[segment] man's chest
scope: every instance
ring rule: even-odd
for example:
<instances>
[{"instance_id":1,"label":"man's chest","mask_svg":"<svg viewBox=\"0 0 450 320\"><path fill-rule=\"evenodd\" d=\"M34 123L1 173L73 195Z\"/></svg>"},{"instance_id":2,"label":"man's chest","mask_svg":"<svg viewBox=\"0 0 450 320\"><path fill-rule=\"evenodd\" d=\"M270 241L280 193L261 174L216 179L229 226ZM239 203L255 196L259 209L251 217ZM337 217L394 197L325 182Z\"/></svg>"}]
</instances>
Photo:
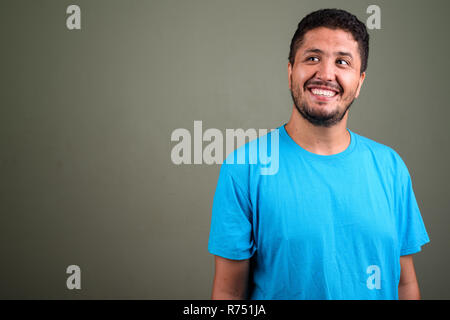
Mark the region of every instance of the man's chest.
<instances>
[{"instance_id":1,"label":"man's chest","mask_svg":"<svg viewBox=\"0 0 450 320\"><path fill-rule=\"evenodd\" d=\"M253 198L254 208L254 234L259 247L285 245L286 243L299 246L309 245L316 246L332 245L345 246L349 243L358 242L373 243L386 242L394 244L396 240L395 223L392 188L387 182L362 170L350 172L345 170L328 172L321 172L313 169L302 173L286 175L281 172L279 177L261 180Z\"/></svg>"}]
</instances>

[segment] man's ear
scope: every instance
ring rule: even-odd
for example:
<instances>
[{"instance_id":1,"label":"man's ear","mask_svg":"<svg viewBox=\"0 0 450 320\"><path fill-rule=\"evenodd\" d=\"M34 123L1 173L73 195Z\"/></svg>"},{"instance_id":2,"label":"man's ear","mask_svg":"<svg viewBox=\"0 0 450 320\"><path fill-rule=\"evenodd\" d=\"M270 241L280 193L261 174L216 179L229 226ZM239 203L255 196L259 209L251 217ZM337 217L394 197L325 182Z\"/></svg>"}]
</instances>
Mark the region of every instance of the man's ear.
<instances>
[{"instance_id":1,"label":"man's ear","mask_svg":"<svg viewBox=\"0 0 450 320\"><path fill-rule=\"evenodd\" d=\"M289 89L291 89L291 80L292 70L292 66L290 62L288 62L288 77Z\"/></svg>"},{"instance_id":2,"label":"man's ear","mask_svg":"<svg viewBox=\"0 0 450 320\"><path fill-rule=\"evenodd\" d=\"M356 98L358 98L360 91L361 88L365 78L366 73L364 71L360 76L359 82L357 90L355 97Z\"/></svg>"}]
</instances>

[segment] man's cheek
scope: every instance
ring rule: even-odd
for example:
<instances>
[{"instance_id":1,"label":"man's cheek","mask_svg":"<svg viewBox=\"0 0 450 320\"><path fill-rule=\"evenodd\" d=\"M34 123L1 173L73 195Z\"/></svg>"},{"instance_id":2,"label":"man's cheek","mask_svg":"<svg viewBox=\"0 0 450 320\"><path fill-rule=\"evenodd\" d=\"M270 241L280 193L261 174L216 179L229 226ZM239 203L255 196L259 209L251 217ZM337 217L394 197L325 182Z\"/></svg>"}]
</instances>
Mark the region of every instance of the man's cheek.
<instances>
[{"instance_id":1,"label":"man's cheek","mask_svg":"<svg viewBox=\"0 0 450 320\"><path fill-rule=\"evenodd\" d=\"M343 101L348 102L353 101L355 97L357 90L358 89L355 89L349 92L347 92L343 98L344 98Z\"/></svg>"}]
</instances>

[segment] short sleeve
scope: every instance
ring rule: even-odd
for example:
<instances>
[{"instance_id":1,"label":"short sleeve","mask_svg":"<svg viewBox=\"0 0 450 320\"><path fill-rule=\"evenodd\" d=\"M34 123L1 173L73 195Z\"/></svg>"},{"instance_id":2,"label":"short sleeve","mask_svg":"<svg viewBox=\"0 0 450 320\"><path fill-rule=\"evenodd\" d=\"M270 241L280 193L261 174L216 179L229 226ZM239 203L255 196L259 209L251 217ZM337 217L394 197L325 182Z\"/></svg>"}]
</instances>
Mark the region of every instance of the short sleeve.
<instances>
[{"instance_id":1,"label":"short sleeve","mask_svg":"<svg viewBox=\"0 0 450 320\"><path fill-rule=\"evenodd\" d=\"M211 224L208 247L208 251L212 254L226 258L236 260L242 260L250 258L255 253L255 247L252 235L252 210L248 192L245 187L238 184L229 171L233 165L228 165L224 163L221 168L213 202Z\"/></svg>"},{"instance_id":2,"label":"short sleeve","mask_svg":"<svg viewBox=\"0 0 450 320\"><path fill-rule=\"evenodd\" d=\"M413 189L410 175L406 166L401 159L398 170L399 176L398 174L397 189L398 193L397 198L398 232L400 248L400 256L412 254L419 252L422 246L430 241L420 212Z\"/></svg>"}]
</instances>

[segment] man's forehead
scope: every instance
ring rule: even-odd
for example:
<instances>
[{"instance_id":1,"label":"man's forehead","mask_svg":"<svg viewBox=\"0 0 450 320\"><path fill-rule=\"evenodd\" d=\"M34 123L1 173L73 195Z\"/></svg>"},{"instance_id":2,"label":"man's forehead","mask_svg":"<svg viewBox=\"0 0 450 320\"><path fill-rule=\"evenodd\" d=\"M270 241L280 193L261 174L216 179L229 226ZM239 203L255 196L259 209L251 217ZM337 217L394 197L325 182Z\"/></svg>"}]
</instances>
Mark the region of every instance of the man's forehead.
<instances>
[{"instance_id":1,"label":"man's forehead","mask_svg":"<svg viewBox=\"0 0 450 320\"><path fill-rule=\"evenodd\" d=\"M340 47L338 51L358 50L358 44L351 33L347 31L340 29L333 29L322 27L307 31L304 36L302 43L299 49L303 49L303 50L314 47L317 47L318 45L329 46L331 45Z\"/></svg>"}]
</instances>

